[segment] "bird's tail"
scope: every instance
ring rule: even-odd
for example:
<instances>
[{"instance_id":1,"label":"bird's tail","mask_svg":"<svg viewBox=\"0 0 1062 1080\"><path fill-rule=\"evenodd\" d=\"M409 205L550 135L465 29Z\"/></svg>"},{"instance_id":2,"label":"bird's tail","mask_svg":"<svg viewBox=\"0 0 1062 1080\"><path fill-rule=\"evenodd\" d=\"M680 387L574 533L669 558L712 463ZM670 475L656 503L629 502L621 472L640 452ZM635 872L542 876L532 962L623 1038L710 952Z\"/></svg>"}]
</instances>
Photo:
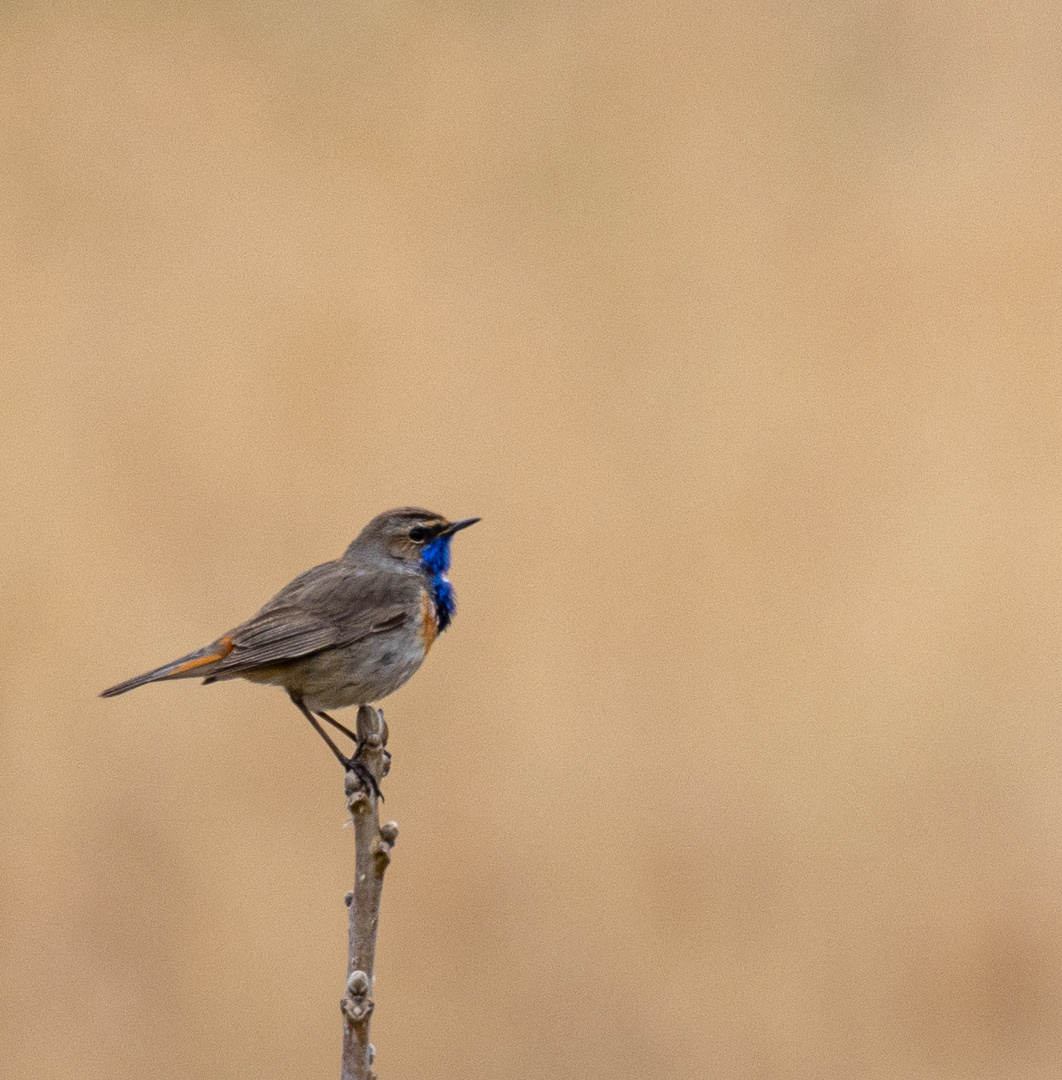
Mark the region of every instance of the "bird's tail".
<instances>
[{"instance_id":1,"label":"bird's tail","mask_svg":"<svg viewBox=\"0 0 1062 1080\"><path fill-rule=\"evenodd\" d=\"M168 679L194 677L209 673L202 670L208 665L225 657L234 648L230 636L226 635L212 644L163 666L105 689L99 696L106 698L116 696L149 683Z\"/></svg>"}]
</instances>

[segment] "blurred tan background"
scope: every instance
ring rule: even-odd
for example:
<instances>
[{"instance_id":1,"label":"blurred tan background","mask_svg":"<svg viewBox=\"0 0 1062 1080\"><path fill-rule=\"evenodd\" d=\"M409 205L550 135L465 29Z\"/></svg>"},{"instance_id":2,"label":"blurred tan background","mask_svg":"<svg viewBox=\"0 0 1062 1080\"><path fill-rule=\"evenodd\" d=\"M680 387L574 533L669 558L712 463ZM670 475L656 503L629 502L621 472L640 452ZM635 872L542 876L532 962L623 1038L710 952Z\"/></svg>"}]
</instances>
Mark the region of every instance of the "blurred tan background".
<instances>
[{"instance_id":1,"label":"blurred tan background","mask_svg":"<svg viewBox=\"0 0 1062 1080\"><path fill-rule=\"evenodd\" d=\"M385 805L402 830L385 891L374 1029L381 1078L1030 1078L1062 1076L1062 13L1035 3L270 3L4 5L0 37L0 1072L33 1079L337 1076L351 857L339 769L281 692L243 684L166 684L102 702L98 690L200 645L246 617L297 572L338 554L372 514L403 503L485 520L454 543L459 616L413 682L387 702L395 763Z\"/></svg>"}]
</instances>

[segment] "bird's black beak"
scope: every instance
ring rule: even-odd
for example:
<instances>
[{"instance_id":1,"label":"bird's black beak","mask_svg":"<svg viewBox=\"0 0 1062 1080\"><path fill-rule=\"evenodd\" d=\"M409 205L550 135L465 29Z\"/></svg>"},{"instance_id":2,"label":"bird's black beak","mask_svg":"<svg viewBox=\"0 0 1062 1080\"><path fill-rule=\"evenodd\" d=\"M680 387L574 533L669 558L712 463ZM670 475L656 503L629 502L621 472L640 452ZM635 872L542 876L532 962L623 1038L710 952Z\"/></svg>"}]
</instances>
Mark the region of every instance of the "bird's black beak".
<instances>
[{"instance_id":1,"label":"bird's black beak","mask_svg":"<svg viewBox=\"0 0 1062 1080\"><path fill-rule=\"evenodd\" d=\"M476 516L472 518L464 519L450 524L440 531L438 536L442 537L447 536L451 536L455 533L472 525L482 520Z\"/></svg>"}]
</instances>

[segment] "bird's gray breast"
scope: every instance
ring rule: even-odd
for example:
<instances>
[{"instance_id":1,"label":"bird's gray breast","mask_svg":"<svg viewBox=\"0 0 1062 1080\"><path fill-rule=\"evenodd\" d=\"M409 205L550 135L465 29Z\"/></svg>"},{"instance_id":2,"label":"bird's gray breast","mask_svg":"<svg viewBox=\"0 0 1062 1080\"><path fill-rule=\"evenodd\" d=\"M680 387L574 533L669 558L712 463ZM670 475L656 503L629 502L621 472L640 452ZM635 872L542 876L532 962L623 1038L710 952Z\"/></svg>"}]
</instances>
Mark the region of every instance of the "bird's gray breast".
<instances>
[{"instance_id":1,"label":"bird's gray breast","mask_svg":"<svg viewBox=\"0 0 1062 1080\"><path fill-rule=\"evenodd\" d=\"M391 630L373 635L348 645L333 647L291 662L266 681L278 683L301 696L311 710L329 710L379 701L399 688L416 672L425 657L424 643L416 625L410 622Z\"/></svg>"}]
</instances>

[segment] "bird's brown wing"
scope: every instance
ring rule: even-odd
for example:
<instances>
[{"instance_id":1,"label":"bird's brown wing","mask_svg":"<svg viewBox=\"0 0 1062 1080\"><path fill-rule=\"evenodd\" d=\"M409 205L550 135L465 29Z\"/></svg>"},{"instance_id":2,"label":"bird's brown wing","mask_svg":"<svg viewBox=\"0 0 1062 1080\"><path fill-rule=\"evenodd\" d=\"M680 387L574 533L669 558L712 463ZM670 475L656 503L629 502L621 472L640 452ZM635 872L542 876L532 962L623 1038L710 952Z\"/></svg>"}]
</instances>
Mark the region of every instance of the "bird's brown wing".
<instances>
[{"instance_id":1,"label":"bird's brown wing","mask_svg":"<svg viewBox=\"0 0 1062 1080\"><path fill-rule=\"evenodd\" d=\"M206 683L296 659L330 647L343 646L402 625L419 608L422 583L410 575L360 570L340 561L315 567L296 578L250 619L211 644L170 663L104 690L101 696L112 697L151 682L203 676Z\"/></svg>"},{"instance_id":2,"label":"bird's brown wing","mask_svg":"<svg viewBox=\"0 0 1062 1080\"><path fill-rule=\"evenodd\" d=\"M228 634L233 649L210 668L210 675L232 674L302 657L326 648L350 644L365 637L392 629L406 621L407 614L401 609L373 613L373 619L358 620L359 625L342 627L299 609L279 608L257 617Z\"/></svg>"},{"instance_id":3,"label":"bird's brown wing","mask_svg":"<svg viewBox=\"0 0 1062 1080\"><path fill-rule=\"evenodd\" d=\"M404 594L418 587L412 580L383 580L377 575L358 574L337 563L327 563L306 572L286 587L255 616L225 635L231 643L231 650L202 671L212 677L232 675L302 657L326 648L351 644L366 637L398 627L405 622L412 607Z\"/></svg>"}]
</instances>

